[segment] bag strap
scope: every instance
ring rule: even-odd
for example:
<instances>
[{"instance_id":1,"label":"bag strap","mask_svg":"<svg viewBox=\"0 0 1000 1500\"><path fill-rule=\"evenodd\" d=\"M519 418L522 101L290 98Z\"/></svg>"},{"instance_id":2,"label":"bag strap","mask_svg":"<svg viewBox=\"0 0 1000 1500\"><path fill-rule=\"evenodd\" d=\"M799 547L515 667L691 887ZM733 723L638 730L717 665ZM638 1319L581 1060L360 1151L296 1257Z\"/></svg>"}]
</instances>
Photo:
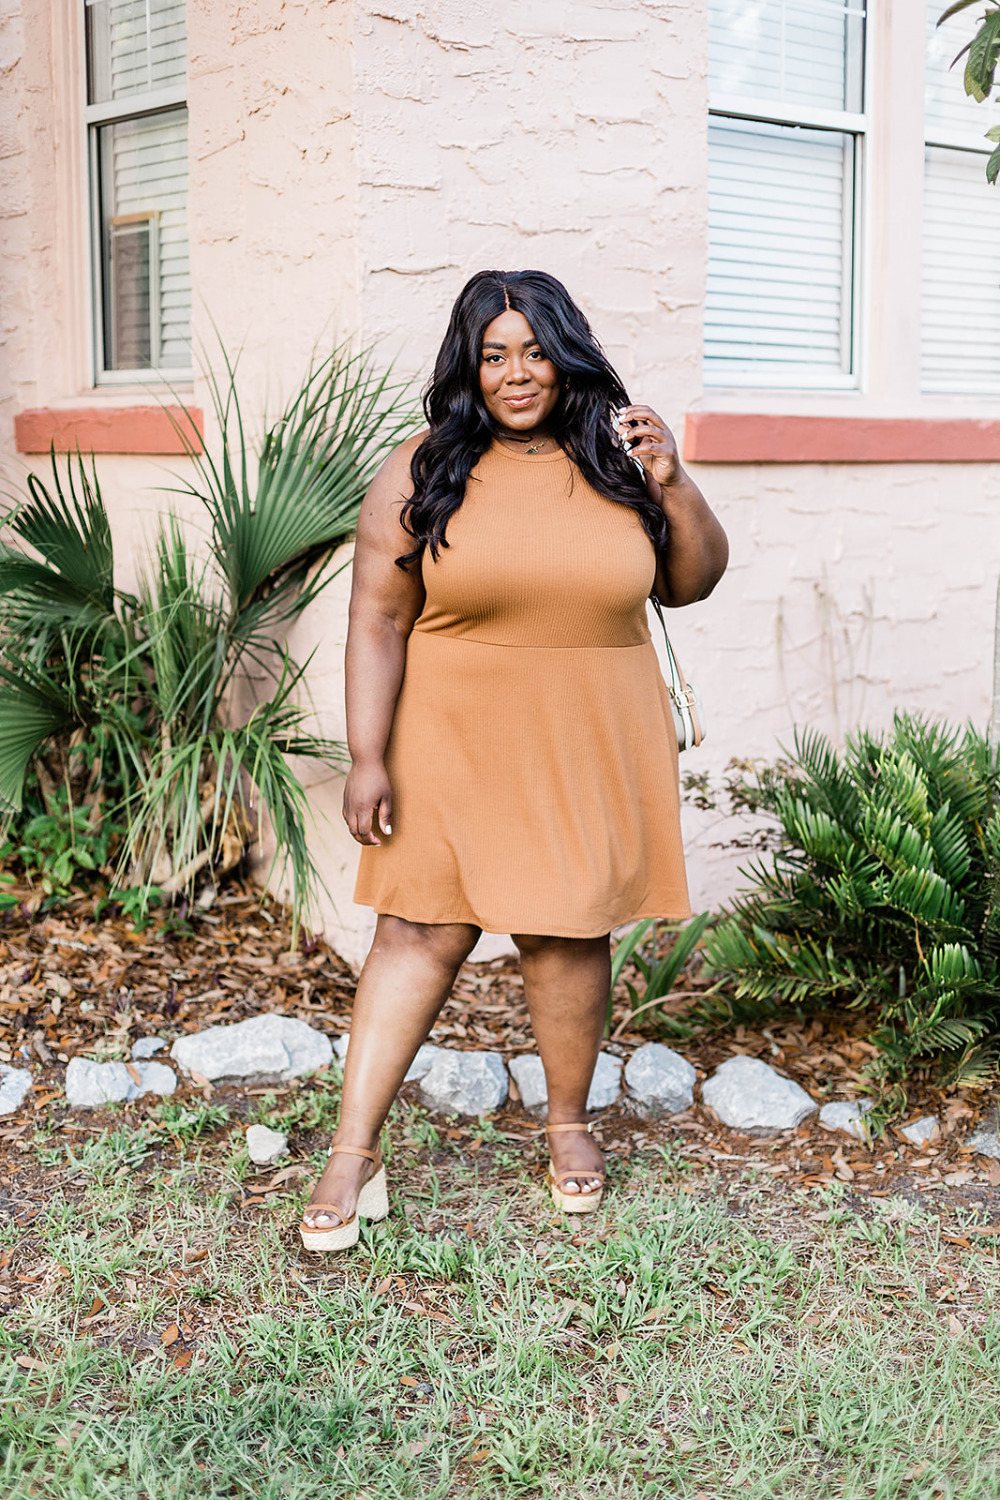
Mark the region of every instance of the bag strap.
<instances>
[{"instance_id":1,"label":"bag strap","mask_svg":"<svg viewBox=\"0 0 1000 1500\"><path fill-rule=\"evenodd\" d=\"M652 594L650 598L663 631L670 682L669 690L679 710L689 715L692 728L692 744L696 747L702 743L703 732L697 710L696 696L694 690L690 688L671 643L667 629L661 602Z\"/></svg>"}]
</instances>

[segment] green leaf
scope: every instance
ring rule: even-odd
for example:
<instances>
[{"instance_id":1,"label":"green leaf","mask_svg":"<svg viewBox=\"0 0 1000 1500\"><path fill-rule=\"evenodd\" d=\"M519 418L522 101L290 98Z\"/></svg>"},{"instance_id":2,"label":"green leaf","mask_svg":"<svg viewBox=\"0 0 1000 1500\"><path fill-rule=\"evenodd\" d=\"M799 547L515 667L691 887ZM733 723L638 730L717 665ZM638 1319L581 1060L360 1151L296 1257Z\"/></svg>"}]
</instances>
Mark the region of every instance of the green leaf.
<instances>
[{"instance_id":1,"label":"green leaf","mask_svg":"<svg viewBox=\"0 0 1000 1500\"><path fill-rule=\"evenodd\" d=\"M991 154L987 162L986 169L986 177L989 184L995 184L1000 173L1000 145Z\"/></svg>"},{"instance_id":2,"label":"green leaf","mask_svg":"<svg viewBox=\"0 0 1000 1500\"><path fill-rule=\"evenodd\" d=\"M964 79L966 92L979 102L985 100L992 89L997 62L1000 57L1000 9L988 13L980 29L971 43L967 60Z\"/></svg>"},{"instance_id":3,"label":"green leaf","mask_svg":"<svg viewBox=\"0 0 1000 1500\"><path fill-rule=\"evenodd\" d=\"M950 18L964 10L981 3L981 0L954 0L941 15L936 24L939 27Z\"/></svg>"}]
</instances>

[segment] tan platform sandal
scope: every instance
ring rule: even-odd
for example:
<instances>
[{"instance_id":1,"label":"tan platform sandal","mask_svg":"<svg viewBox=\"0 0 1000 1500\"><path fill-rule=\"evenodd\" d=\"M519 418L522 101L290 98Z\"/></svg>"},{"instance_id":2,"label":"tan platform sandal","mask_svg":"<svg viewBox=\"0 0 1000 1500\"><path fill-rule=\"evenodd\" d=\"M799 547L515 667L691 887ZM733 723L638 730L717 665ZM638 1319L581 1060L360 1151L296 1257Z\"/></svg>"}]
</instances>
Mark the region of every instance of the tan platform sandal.
<instances>
[{"instance_id":1,"label":"tan platform sandal","mask_svg":"<svg viewBox=\"0 0 1000 1500\"><path fill-rule=\"evenodd\" d=\"M386 1175L379 1146L375 1150L359 1147L333 1144L328 1155L340 1153L365 1157L374 1163L374 1173L361 1187L355 1212L349 1219L338 1205L331 1203L312 1203L307 1206L309 1210L336 1214L342 1222L331 1228L317 1228L310 1225L303 1219L299 1227L303 1245L307 1250L320 1252L344 1250L356 1245L359 1238L359 1222L362 1217L376 1222L387 1217L389 1210Z\"/></svg>"},{"instance_id":2,"label":"tan platform sandal","mask_svg":"<svg viewBox=\"0 0 1000 1500\"><path fill-rule=\"evenodd\" d=\"M550 1158L547 1178L555 1205L561 1211L571 1213L586 1213L595 1211L600 1206L607 1174L599 1171L587 1171L579 1169L556 1172ZM601 1185L598 1189L588 1192L566 1193L562 1191L562 1184L571 1180L578 1182L595 1177L600 1179ZM544 1127L547 1135L571 1131L593 1133L593 1121L568 1124L558 1124Z\"/></svg>"}]
</instances>

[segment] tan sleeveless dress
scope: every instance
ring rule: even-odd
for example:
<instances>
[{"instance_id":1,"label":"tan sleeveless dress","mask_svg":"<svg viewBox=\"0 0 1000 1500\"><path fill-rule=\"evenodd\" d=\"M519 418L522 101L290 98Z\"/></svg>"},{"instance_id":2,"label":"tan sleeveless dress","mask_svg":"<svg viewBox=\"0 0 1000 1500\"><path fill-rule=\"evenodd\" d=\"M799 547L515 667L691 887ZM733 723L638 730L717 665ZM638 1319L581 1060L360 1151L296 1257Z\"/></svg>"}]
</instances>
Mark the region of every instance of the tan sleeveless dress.
<instances>
[{"instance_id":1,"label":"tan sleeveless dress","mask_svg":"<svg viewBox=\"0 0 1000 1500\"><path fill-rule=\"evenodd\" d=\"M634 511L596 493L562 451L530 457L493 445L470 476L463 504L447 524L448 548L422 562L427 600L408 641L405 673L386 754L393 793L392 835L362 851L355 901L417 923L472 923L488 932L594 937L636 917L685 918L690 912L680 834L677 745L667 693L650 637L644 608L654 580L655 552Z\"/></svg>"}]
</instances>

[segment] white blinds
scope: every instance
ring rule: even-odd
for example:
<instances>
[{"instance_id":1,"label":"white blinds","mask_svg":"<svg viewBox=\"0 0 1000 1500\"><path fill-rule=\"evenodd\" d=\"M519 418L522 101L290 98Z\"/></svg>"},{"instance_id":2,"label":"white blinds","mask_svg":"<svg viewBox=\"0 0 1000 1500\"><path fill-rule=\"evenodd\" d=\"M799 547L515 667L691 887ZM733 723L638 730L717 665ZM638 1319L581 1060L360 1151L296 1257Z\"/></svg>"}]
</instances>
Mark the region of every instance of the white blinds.
<instances>
[{"instance_id":1,"label":"white blinds","mask_svg":"<svg viewBox=\"0 0 1000 1500\"><path fill-rule=\"evenodd\" d=\"M859 27L864 17L864 0L743 0L709 0L709 80L712 93L840 110L860 108L858 61L862 39Z\"/></svg>"},{"instance_id":2,"label":"white blinds","mask_svg":"<svg viewBox=\"0 0 1000 1500\"><path fill-rule=\"evenodd\" d=\"M186 217L188 121L184 107L186 70L186 8L184 0L86 0L90 124L96 143L95 207L100 217L102 254L101 315L104 372L140 369L182 370L190 366L190 320L191 298Z\"/></svg>"},{"instance_id":3,"label":"white blinds","mask_svg":"<svg viewBox=\"0 0 1000 1500\"><path fill-rule=\"evenodd\" d=\"M849 367L850 331L850 240L854 142L849 135L713 119L710 126L709 211L710 240L705 333L706 381L729 384L742 373L779 382L843 374Z\"/></svg>"},{"instance_id":4,"label":"white blinds","mask_svg":"<svg viewBox=\"0 0 1000 1500\"><path fill-rule=\"evenodd\" d=\"M187 158L187 113L179 110L103 127L106 144L103 156L111 181L104 184L110 266L106 294L111 300L110 313L117 331L114 342L118 357L112 362L117 368L150 365L165 369L191 366L189 335L191 299L186 216ZM148 220L148 290L135 283L143 277L142 260L135 254L135 224ZM144 344L137 326L144 300L149 308L149 328ZM112 253L116 239L129 248L129 255Z\"/></svg>"},{"instance_id":5,"label":"white blinds","mask_svg":"<svg viewBox=\"0 0 1000 1500\"><path fill-rule=\"evenodd\" d=\"M929 392L1000 394L1000 190L986 185L983 155L928 146L925 166L923 240L923 388Z\"/></svg>"},{"instance_id":6,"label":"white blinds","mask_svg":"<svg viewBox=\"0 0 1000 1500\"><path fill-rule=\"evenodd\" d=\"M103 102L158 90L184 82L186 71L186 21L184 0L88 0L87 8L91 66L91 103Z\"/></svg>"}]
</instances>

